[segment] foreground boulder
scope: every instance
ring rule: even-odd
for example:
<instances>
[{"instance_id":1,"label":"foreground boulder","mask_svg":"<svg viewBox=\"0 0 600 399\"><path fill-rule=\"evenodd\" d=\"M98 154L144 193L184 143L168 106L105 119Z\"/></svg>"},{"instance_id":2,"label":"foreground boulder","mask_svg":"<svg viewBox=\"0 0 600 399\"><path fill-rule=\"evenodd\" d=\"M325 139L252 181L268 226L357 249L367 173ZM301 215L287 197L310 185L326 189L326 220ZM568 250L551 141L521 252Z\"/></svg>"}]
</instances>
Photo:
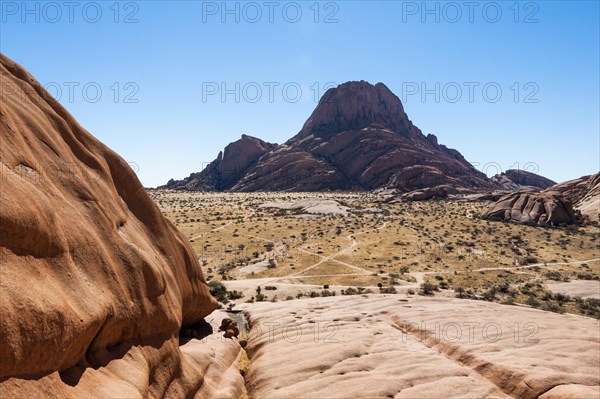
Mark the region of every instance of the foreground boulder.
<instances>
[{"instance_id":1,"label":"foreground boulder","mask_svg":"<svg viewBox=\"0 0 600 399\"><path fill-rule=\"evenodd\" d=\"M228 368L226 361L216 366L209 363L211 357L196 349L180 350L178 333L182 327L198 323L216 308L216 302L210 295L199 265L185 237L166 219L148 196L132 170L124 160L84 130L64 108L23 68L0 55L0 180L0 360L0 397L189 397L198 392L208 395L214 392L204 376L213 368Z\"/></svg>"},{"instance_id":2,"label":"foreground boulder","mask_svg":"<svg viewBox=\"0 0 600 399\"><path fill-rule=\"evenodd\" d=\"M549 191L545 192L525 191L507 194L501 198L494 204L490 206L482 216L485 219L529 224L548 225L573 224L579 222L573 209L571 202L565 199L560 193Z\"/></svg>"}]
</instances>

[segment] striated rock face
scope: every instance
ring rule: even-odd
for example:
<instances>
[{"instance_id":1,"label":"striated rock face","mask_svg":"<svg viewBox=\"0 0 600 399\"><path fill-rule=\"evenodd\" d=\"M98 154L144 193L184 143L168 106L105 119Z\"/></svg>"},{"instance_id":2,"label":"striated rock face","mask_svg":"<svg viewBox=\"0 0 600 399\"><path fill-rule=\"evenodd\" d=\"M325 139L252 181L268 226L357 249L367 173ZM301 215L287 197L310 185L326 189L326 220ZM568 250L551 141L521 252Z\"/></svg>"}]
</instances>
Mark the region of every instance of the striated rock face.
<instances>
[{"instance_id":1,"label":"striated rock face","mask_svg":"<svg viewBox=\"0 0 600 399\"><path fill-rule=\"evenodd\" d=\"M272 147L263 144L247 158L253 162L240 162L247 167L227 180L227 184L219 184L222 175L210 167L183 182L171 182L165 187L180 187L188 189L210 189L240 191L309 191L354 189L367 190L389 187L405 191L448 184L455 187L488 188L494 186L485 175L472 167L459 152L439 144L435 135L424 136L408 118L399 99L382 82L375 85L363 81L345 83L326 92L300 132L284 144ZM227 159L226 153L222 161L218 159L213 163L219 164ZM192 185L191 180L202 183Z\"/></svg>"},{"instance_id":2,"label":"striated rock face","mask_svg":"<svg viewBox=\"0 0 600 399\"><path fill-rule=\"evenodd\" d=\"M583 215L584 221L600 223L600 172L593 175L587 176L557 184L547 190L559 192L572 203L574 204L574 209L578 210Z\"/></svg>"},{"instance_id":3,"label":"striated rock face","mask_svg":"<svg viewBox=\"0 0 600 399\"><path fill-rule=\"evenodd\" d=\"M501 198L486 211L483 217L487 219L509 221L521 223L543 224L569 224L581 222L588 223L600 223L600 173L583 177L554 185L542 191L522 191L506 195Z\"/></svg>"},{"instance_id":4,"label":"striated rock face","mask_svg":"<svg viewBox=\"0 0 600 399\"><path fill-rule=\"evenodd\" d=\"M309 397L314 398L515 398L597 398L600 394L600 376L597 371L600 360L600 343L597 320L571 315L564 315L527 308L477 301L443 298L405 297L398 295L358 295L269 303L243 304L252 328L247 348L250 364L245 378L250 397L258 399L281 399Z\"/></svg>"},{"instance_id":5,"label":"striated rock face","mask_svg":"<svg viewBox=\"0 0 600 399\"><path fill-rule=\"evenodd\" d=\"M572 206L571 202L565 199L559 192L553 191L538 192L532 191L522 191L503 196L494 204L490 206L482 216L484 219L506 221L520 223L546 225L573 224L578 222Z\"/></svg>"},{"instance_id":6,"label":"striated rock face","mask_svg":"<svg viewBox=\"0 0 600 399\"><path fill-rule=\"evenodd\" d=\"M179 347L178 333L181 327L198 323L216 307L216 301L210 296L200 267L185 237L163 217L125 161L91 135L21 67L2 55L0 59L0 179L0 359L0 397L187 397L201 389L210 357L183 353Z\"/></svg>"},{"instance_id":7,"label":"striated rock face","mask_svg":"<svg viewBox=\"0 0 600 399\"><path fill-rule=\"evenodd\" d=\"M556 182L534 173L523 170L515 169L510 169L491 178L492 181L498 184L503 188L508 189L517 189L530 188L542 190L550 187L556 184Z\"/></svg>"}]
</instances>

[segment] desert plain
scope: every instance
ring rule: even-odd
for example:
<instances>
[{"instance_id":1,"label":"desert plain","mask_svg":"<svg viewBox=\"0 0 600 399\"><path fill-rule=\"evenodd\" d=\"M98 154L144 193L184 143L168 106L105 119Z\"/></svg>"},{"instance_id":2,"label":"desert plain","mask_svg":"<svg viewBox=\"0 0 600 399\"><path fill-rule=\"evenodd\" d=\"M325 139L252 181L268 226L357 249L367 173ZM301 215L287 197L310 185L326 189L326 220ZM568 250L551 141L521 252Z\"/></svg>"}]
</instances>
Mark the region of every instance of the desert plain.
<instances>
[{"instance_id":1,"label":"desert plain","mask_svg":"<svg viewBox=\"0 0 600 399\"><path fill-rule=\"evenodd\" d=\"M188 238L212 287L224 304L260 301L284 301L307 297L372 293L400 293L415 295L468 298L519 306L526 306L559 313L571 313L598 318L598 302L600 298L600 231L597 225L565 226L556 228L481 220L480 215L491 205L490 201L474 201L467 195L454 195L447 199L418 202L394 202L384 193L209 193L151 189L150 194L162 211ZM217 294L221 283L227 290Z\"/></svg>"}]
</instances>

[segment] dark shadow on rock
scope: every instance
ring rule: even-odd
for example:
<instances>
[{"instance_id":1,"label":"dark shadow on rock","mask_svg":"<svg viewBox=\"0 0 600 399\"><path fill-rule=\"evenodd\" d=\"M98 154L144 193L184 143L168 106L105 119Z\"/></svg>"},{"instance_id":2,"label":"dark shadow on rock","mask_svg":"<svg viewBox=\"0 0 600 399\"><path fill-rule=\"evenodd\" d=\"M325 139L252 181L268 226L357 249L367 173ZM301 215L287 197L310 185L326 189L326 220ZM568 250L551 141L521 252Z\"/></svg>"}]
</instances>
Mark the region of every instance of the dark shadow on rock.
<instances>
[{"instance_id":1,"label":"dark shadow on rock","mask_svg":"<svg viewBox=\"0 0 600 399\"><path fill-rule=\"evenodd\" d=\"M194 325L194 329L195 329L197 333L196 336L197 339L201 339L210 335L213 333L213 327L207 321L203 320L200 321Z\"/></svg>"},{"instance_id":2,"label":"dark shadow on rock","mask_svg":"<svg viewBox=\"0 0 600 399\"><path fill-rule=\"evenodd\" d=\"M154 336L146 337L136 341L125 341L109 347L99 349L94 352L88 352L85 358L81 360L74 366L65 370L59 371L59 378L66 384L73 387L77 386L85 372L90 369L97 370L106 367L113 360L121 359L135 346L150 346L157 349L161 347L170 337L163 334Z\"/></svg>"},{"instance_id":3,"label":"dark shadow on rock","mask_svg":"<svg viewBox=\"0 0 600 399\"><path fill-rule=\"evenodd\" d=\"M206 320L202 320L192 325L183 327L179 330L179 344L182 345L188 342L192 339L196 339L200 340L212 334L213 334L213 327Z\"/></svg>"}]
</instances>

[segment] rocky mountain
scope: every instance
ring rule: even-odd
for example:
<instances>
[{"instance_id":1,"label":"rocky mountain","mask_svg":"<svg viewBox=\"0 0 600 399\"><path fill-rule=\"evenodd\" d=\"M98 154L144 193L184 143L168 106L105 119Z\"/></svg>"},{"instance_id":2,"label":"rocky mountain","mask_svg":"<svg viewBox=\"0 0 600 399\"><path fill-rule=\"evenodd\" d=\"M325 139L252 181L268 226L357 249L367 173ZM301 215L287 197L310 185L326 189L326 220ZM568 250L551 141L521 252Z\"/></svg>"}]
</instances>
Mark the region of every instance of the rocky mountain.
<instances>
[{"instance_id":1,"label":"rocky mountain","mask_svg":"<svg viewBox=\"0 0 600 399\"><path fill-rule=\"evenodd\" d=\"M491 180L503 188L510 190L517 190L527 188L529 188L541 190L546 189L556 184L557 183L544 177L528 171L517 169L510 169L492 177Z\"/></svg>"},{"instance_id":2,"label":"rocky mountain","mask_svg":"<svg viewBox=\"0 0 600 399\"><path fill-rule=\"evenodd\" d=\"M180 346L178 334L182 326L195 326L218 306L210 295L199 264L186 238L164 217L139 182L134 172L124 160L92 136L24 69L4 56L0 57L0 286L0 398L84 397L174 397L213 396L217 387L203 382L209 373L223 374L235 358L215 363L208 362L209 351L190 351ZM237 397L235 393L221 393L223 397Z\"/></svg>"},{"instance_id":3,"label":"rocky mountain","mask_svg":"<svg viewBox=\"0 0 600 399\"><path fill-rule=\"evenodd\" d=\"M436 136L430 134L426 136L409 120L399 99L382 83L372 85L364 81L346 83L327 91L299 133L281 145L270 144L246 135L228 146L223 154L202 171L191 175L182 181L171 181L162 188L197 190L274 191L367 190L389 187L405 191L442 185L470 188L489 188L494 186L484 174L478 171L464 159L459 152L438 143Z\"/></svg>"}]
</instances>

